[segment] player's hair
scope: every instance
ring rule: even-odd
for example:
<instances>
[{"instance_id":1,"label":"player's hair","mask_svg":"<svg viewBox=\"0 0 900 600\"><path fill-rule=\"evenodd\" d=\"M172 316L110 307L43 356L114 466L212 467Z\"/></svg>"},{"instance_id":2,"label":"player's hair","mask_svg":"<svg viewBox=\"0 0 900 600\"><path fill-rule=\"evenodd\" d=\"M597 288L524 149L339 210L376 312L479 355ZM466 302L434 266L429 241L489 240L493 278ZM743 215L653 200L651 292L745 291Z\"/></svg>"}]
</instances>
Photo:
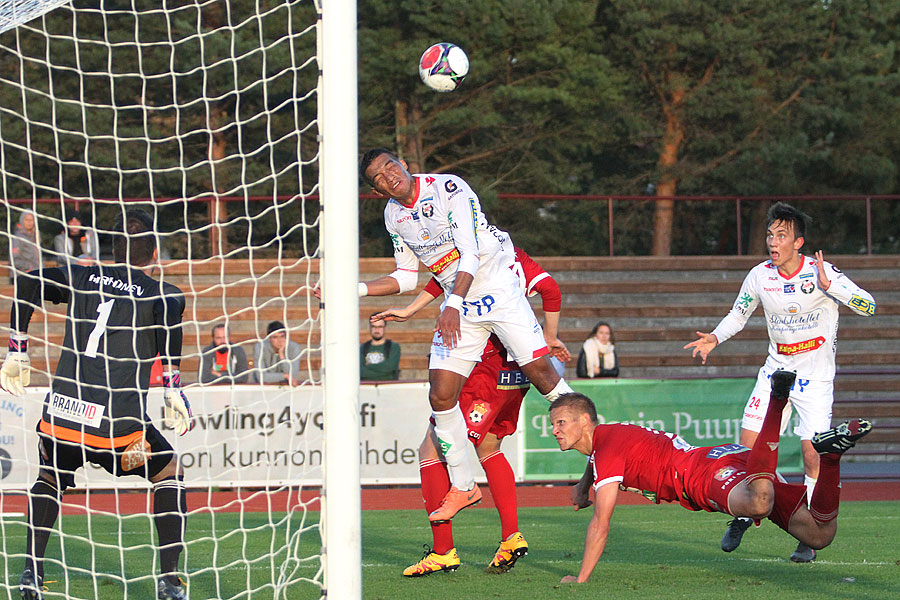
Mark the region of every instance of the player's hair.
<instances>
[{"instance_id":1,"label":"player's hair","mask_svg":"<svg viewBox=\"0 0 900 600\"><path fill-rule=\"evenodd\" d=\"M273 321L268 324L267 329L267 336L278 331L285 331L285 326L282 322L278 321Z\"/></svg>"},{"instance_id":2,"label":"player's hair","mask_svg":"<svg viewBox=\"0 0 900 600\"><path fill-rule=\"evenodd\" d=\"M767 216L767 227L772 225L775 221L780 221L785 224L790 223L795 237L805 237L805 233L812 220L807 214L796 208L784 202L777 202L768 209Z\"/></svg>"},{"instance_id":3,"label":"player's hair","mask_svg":"<svg viewBox=\"0 0 900 600\"><path fill-rule=\"evenodd\" d=\"M592 400L583 394L575 392L571 392L560 395L549 406L549 412L559 408L570 408L576 412L588 414L593 424L598 424L598 420L596 408Z\"/></svg>"},{"instance_id":4,"label":"player's hair","mask_svg":"<svg viewBox=\"0 0 900 600\"><path fill-rule=\"evenodd\" d=\"M596 324L592 330L590 336L594 337L601 326L605 326L609 328L610 332L610 342L614 344L615 342L615 338L613 328L606 322L601 321Z\"/></svg>"},{"instance_id":5,"label":"player's hair","mask_svg":"<svg viewBox=\"0 0 900 600\"><path fill-rule=\"evenodd\" d=\"M364 182L373 187L375 182L366 175L366 171L371 163L379 156L383 154L387 154L394 160L399 160L399 158L392 150L382 147L370 149L364 153L360 162L359 172L361 177Z\"/></svg>"},{"instance_id":6,"label":"player's hair","mask_svg":"<svg viewBox=\"0 0 900 600\"><path fill-rule=\"evenodd\" d=\"M133 266L145 266L152 262L156 243L155 226L153 218L145 211L138 209L128 209L119 219L113 231L113 256L115 261L121 263L127 262Z\"/></svg>"}]
</instances>

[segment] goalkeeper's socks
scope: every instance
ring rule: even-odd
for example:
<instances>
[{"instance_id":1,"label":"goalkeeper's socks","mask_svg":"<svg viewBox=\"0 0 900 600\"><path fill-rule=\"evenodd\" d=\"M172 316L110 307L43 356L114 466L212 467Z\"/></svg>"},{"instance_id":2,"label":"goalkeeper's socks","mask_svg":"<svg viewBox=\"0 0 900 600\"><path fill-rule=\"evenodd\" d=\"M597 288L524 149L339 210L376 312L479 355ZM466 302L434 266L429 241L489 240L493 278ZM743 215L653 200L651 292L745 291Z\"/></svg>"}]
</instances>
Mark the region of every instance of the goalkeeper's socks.
<instances>
[{"instance_id":1,"label":"goalkeeper's socks","mask_svg":"<svg viewBox=\"0 0 900 600\"><path fill-rule=\"evenodd\" d=\"M61 495L56 486L43 479L39 478L30 490L29 526L26 535L26 569L31 569L37 578L43 578L43 559L51 531L58 517Z\"/></svg>"},{"instance_id":2,"label":"goalkeeper's socks","mask_svg":"<svg viewBox=\"0 0 900 600\"><path fill-rule=\"evenodd\" d=\"M154 507L154 520L158 534L161 571L162 575L171 574L177 571L179 557L183 549L183 534L186 521L186 491L183 481L183 476L167 478L153 485Z\"/></svg>"}]
</instances>

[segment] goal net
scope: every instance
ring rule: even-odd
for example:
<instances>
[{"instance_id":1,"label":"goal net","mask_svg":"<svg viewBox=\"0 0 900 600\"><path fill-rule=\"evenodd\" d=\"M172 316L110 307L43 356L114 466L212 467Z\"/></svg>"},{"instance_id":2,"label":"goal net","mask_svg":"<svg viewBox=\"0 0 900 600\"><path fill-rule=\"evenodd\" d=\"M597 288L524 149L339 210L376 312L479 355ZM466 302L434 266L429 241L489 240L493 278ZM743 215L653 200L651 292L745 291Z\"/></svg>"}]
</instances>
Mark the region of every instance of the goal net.
<instances>
[{"instance_id":1,"label":"goal net","mask_svg":"<svg viewBox=\"0 0 900 600\"><path fill-rule=\"evenodd\" d=\"M76 0L72 3L0 2L0 94L1 257L9 260L0 280L0 315L9 334L7 317L25 278L48 279L43 270L59 267L71 287L78 266L113 263L112 229L126 208L141 208L154 218L159 258L146 272L155 280L178 287L184 295L181 383L195 415L195 428L181 437L164 424L161 364L141 358L141 368L152 367L145 412L177 453L187 489L187 517L178 569L190 598L318 598L330 593L326 553L329 420L331 396L323 368L325 336L341 351L358 344L358 299L341 304L343 321L353 320L354 332L331 332L312 290L328 270L322 220L324 134L322 58L322 5L306 0L165 2ZM161 567L152 488L142 476L114 477L98 466L85 464L62 499L43 562L45 598L154 598ZM36 426L65 348L79 343L66 337L67 322L78 321L67 304L38 300L27 333L33 380L22 397L0 391L0 556L5 572L2 597L19 597L18 580L25 567L29 501L40 464ZM118 360L102 338L115 329L98 308L94 357L115 374ZM138 377L106 383L109 390L144 392ZM345 287L357 285L355 246L343 267ZM355 165L355 111L351 151L343 148L344 164ZM341 533L352 542L340 552L358 553L358 532ZM355 18L354 3L333 2ZM353 427L351 402L339 405ZM343 239L356 239L354 221ZM330 287L342 289L337 275ZM355 206L345 214L355 221Z\"/></svg>"}]
</instances>

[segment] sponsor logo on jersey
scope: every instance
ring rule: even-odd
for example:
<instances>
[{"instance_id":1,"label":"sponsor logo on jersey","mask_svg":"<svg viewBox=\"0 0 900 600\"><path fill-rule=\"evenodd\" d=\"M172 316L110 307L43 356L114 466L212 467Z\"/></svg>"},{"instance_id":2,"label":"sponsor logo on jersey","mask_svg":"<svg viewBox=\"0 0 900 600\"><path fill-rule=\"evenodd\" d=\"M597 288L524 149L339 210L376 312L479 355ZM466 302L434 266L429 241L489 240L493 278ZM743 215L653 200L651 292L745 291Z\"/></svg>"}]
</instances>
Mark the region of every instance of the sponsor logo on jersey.
<instances>
[{"instance_id":1,"label":"sponsor logo on jersey","mask_svg":"<svg viewBox=\"0 0 900 600\"><path fill-rule=\"evenodd\" d=\"M436 181L437 180L433 177L429 176L425 178L425 181L426 185L430 185Z\"/></svg>"},{"instance_id":2,"label":"sponsor logo on jersey","mask_svg":"<svg viewBox=\"0 0 900 600\"><path fill-rule=\"evenodd\" d=\"M874 315L876 311L876 303L868 300L855 294L853 294L848 305L856 309L865 314Z\"/></svg>"},{"instance_id":3,"label":"sponsor logo on jersey","mask_svg":"<svg viewBox=\"0 0 900 600\"><path fill-rule=\"evenodd\" d=\"M54 392L51 393L48 401L47 412L51 416L90 426L95 428L99 426L104 412L104 407L101 405L69 397Z\"/></svg>"},{"instance_id":4,"label":"sponsor logo on jersey","mask_svg":"<svg viewBox=\"0 0 900 600\"><path fill-rule=\"evenodd\" d=\"M814 277L814 273L804 273L799 275L799 279L805 279Z\"/></svg>"},{"instance_id":5,"label":"sponsor logo on jersey","mask_svg":"<svg viewBox=\"0 0 900 600\"><path fill-rule=\"evenodd\" d=\"M717 459L723 456L735 454L749 451L749 448L741 445L733 443L719 446L710 449L706 456L708 458Z\"/></svg>"},{"instance_id":6,"label":"sponsor logo on jersey","mask_svg":"<svg viewBox=\"0 0 900 600\"><path fill-rule=\"evenodd\" d=\"M765 292L778 292L782 291L782 287L765 287L763 288Z\"/></svg>"},{"instance_id":7,"label":"sponsor logo on jersey","mask_svg":"<svg viewBox=\"0 0 900 600\"><path fill-rule=\"evenodd\" d=\"M430 231L426 228L422 228L419 233L419 239L424 242L429 240L431 236Z\"/></svg>"},{"instance_id":8,"label":"sponsor logo on jersey","mask_svg":"<svg viewBox=\"0 0 900 600\"><path fill-rule=\"evenodd\" d=\"M821 310L815 310L812 312L800 315L782 315L772 314L769 319L771 327L779 329L783 327L803 329L811 329L818 325L821 314Z\"/></svg>"},{"instance_id":9,"label":"sponsor logo on jersey","mask_svg":"<svg viewBox=\"0 0 900 600\"><path fill-rule=\"evenodd\" d=\"M795 284L793 283L785 283L783 287L783 292L786 294L794 294L796 290L795 289Z\"/></svg>"},{"instance_id":10,"label":"sponsor logo on jersey","mask_svg":"<svg viewBox=\"0 0 900 600\"><path fill-rule=\"evenodd\" d=\"M458 260L460 256L458 248L453 248L452 250L436 261L432 265L428 266L429 271L435 274L441 274L449 265Z\"/></svg>"},{"instance_id":11,"label":"sponsor logo on jersey","mask_svg":"<svg viewBox=\"0 0 900 600\"><path fill-rule=\"evenodd\" d=\"M815 284L811 281L804 281L801 285L801 291L805 294L812 294L815 289Z\"/></svg>"},{"instance_id":12,"label":"sponsor logo on jersey","mask_svg":"<svg viewBox=\"0 0 900 600\"><path fill-rule=\"evenodd\" d=\"M714 478L719 481L724 481L733 475L737 468L730 466L720 468L714 475Z\"/></svg>"},{"instance_id":13,"label":"sponsor logo on jersey","mask_svg":"<svg viewBox=\"0 0 900 600\"><path fill-rule=\"evenodd\" d=\"M429 203L423 203L421 206L422 215L427 218L433 217L434 212L434 208L433 204Z\"/></svg>"},{"instance_id":14,"label":"sponsor logo on jersey","mask_svg":"<svg viewBox=\"0 0 900 600\"><path fill-rule=\"evenodd\" d=\"M777 344L777 354L790 356L815 350L822 346L825 342L825 337L819 336L815 338L791 344Z\"/></svg>"},{"instance_id":15,"label":"sponsor logo on jersey","mask_svg":"<svg viewBox=\"0 0 900 600\"><path fill-rule=\"evenodd\" d=\"M452 193L456 191L459 187L451 180L447 180L444 185L445 189L448 193Z\"/></svg>"},{"instance_id":16,"label":"sponsor logo on jersey","mask_svg":"<svg viewBox=\"0 0 900 600\"><path fill-rule=\"evenodd\" d=\"M474 402L472 409L468 414L468 418L470 422L476 424L481 422L488 411L486 404L482 402Z\"/></svg>"},{"instance_id":17,"label":"sponsor logo on jersey","mask_svg":"<svg viewBox=\"0 0 900 600\"><path fill-rule=\"evenodd\" d=\"M398 224L408 221L413 218L412 215L407 214L401 217L394 222Z\"/></svg>"},{"instance_id":18,"label":"sponsor logo on jersey","mask_svg":"<svg viewBox=\"0 0 900 600\"><path fill-rule=\"evenodd\" d=\"M497 389L502 390L522 389L530 387L530 380L520 371L516 370L514 371L500 371L498 375Z\"/></svg>"},{"instance_id":19,"label":"sponsor logo on jersey","mask_svg":"<svg viewBox=\"0 0 900 600\"><path fill-rule=\"evenodd\" d=\"M744 309L747 309L754 299L753 296L747 293L743 293L738 299L736 305Z\"/></svg>"},{"instance_id":20,"label":"sponsor logo on jersey","mask_svg":"<svg viewBox=\"0 0 900 600\"><path fill-rule=\"evenodd\" d=\"M843 272L839 269L834 265L831 265L831 269L836 273L840 274Z\"/></svg>"},{"instance_id":21,"label":"sponsor logo on jersey","mask_svg":"<svg viewBox=\"0 0 900 600\"><path fill-rule=\"evenodd\" d=\"M135 284L130 284L119 279L109 276L103 276L91 273L89 276L89 281L104 287L108 287L128 292L129 293L135 293L139 296L142 296L144 292L144 288L142 286Z\"/></svg>"},{"instance_id":22,"label":"sponsor logo on jersey","mask_svg":"<svg viewBox=\"0 0 900 600\"><path fill-rule=\"evenodd\" d=\"M792 314L796 314L800 312L800 305L792 302L787 305L785 309L787 313Z\"/></svg>"}]
</instances>

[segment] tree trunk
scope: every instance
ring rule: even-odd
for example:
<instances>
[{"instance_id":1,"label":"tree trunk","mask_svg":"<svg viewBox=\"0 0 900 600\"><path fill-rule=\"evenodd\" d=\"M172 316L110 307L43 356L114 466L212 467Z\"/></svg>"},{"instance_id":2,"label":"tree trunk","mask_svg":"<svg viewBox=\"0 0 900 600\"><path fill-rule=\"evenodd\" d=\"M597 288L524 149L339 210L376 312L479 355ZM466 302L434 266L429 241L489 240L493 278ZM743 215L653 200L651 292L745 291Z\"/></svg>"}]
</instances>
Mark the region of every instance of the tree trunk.
<instances>
[{"instance_id":1,"label":"tree trunk","mask_svg":"<svg viewBox=\"0 0 900 600\"><path fill-rule=\"evenodd\" d=\"M762 201L758 201L753 204L747 254L753 256L757 256L766 254L766 245L767 213L769 207L769 203Z\"/></svg>"},{"instance_id":2,"label":"tree trunk","mask_svg":"<svg viewBox=\"0 0 900 600\"><path fill-rule=\"evenodd\" d=\"M208 157L210 161L211 180L209 187L213 195L209 203L210 241L210 255L223 255L228 252L227 238L221 224L227 221L227 206L219 197L221 187L217 180L214 162L226 158L227 141L219 129L225 122L227 118L227 112L216 103L210 103L209 107L207 127L210 134ZM202 13L202 24L209 30L216 30L221 27L224 21L223 3L213 3L206 6Z\"/></svg>"},{"instance_id":3,"label":"tree trunk","mask_svg":"<svg viewBox=\"0 0 900 600\"><path fill-rule=\"evenodd\" d=\"M671 254L672 233L674 216L674 200L670 199L676 195L678 179L673 170L677 164L679 148L685 137L684 128L678 110L685 97L685 89L677 89L672 92L671 101L664 106L666 123L658 165L661 175L657 187L657 198L654 216L652 255L667 256Z\"/></svg>"},{"instance_id":4,"label":"tree trunk","mask_svg":"<svg viewBox=\"0 0 900 600\"><path fill-rule=\"evenodd\" d=\"M410 172L414 173L423 172L423 158L421 154L422 145L421 140L421 133L418 126L421 120L421 110L415 102L411 105L408 101L401 99L396 99L395 107L396 146L401 158L407 162Z\"/></svg>"}]
</instances>

